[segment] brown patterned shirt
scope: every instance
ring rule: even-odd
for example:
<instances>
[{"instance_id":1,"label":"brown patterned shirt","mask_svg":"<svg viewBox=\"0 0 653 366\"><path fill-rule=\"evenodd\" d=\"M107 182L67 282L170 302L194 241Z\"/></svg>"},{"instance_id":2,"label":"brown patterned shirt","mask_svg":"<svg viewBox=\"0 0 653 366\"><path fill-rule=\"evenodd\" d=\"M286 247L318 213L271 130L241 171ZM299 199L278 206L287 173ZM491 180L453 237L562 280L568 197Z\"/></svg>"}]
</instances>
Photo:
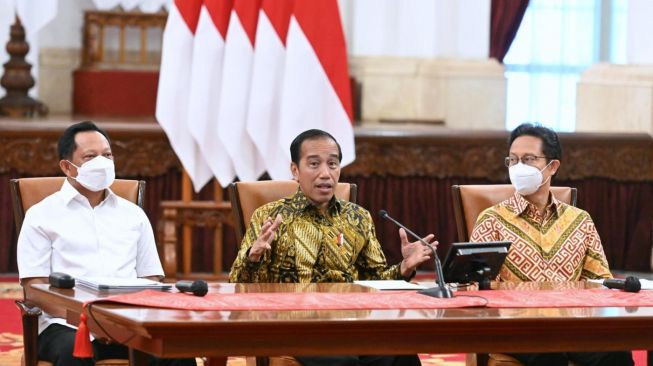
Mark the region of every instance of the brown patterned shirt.
<instances>
[{"instance_id":1,"label":"brown patterned shirt","mask_svg":"<svg viewBox=\"0 0 653 366\"><path fill-rule=\"evenodd\" d=\"M230 273L230 282L351 282L355 280L380 279L402 279L398 265L387 266L385 256L375 234L374 224L368 211L353 203L333 198L329 204L326 215L321 214L299 189L296 194L260 207L254 213ZM269 217L273 218L281 214L283 221L277 230L276 237L271 245L272 249L266 252L259 262L251 262L248 257L249 250L259 235L264 221Z\"/></svg>"},{"instance_id":2,"label":"brown patterned shirt","mask_svg":"<svg viewBox=\"0 0 653 366\"><path fill-rule=\"evenodd\" d=\"M591 218L587 212L559 201L550 194L550 202L542 216L534 205L517 193L511 198L485 210L479 216L470 238L472 242L503 241L511 241L512 244L499 276L502 281L574 281L585 279L612 278L598 233Z\"/></svg>"}]
</instances>

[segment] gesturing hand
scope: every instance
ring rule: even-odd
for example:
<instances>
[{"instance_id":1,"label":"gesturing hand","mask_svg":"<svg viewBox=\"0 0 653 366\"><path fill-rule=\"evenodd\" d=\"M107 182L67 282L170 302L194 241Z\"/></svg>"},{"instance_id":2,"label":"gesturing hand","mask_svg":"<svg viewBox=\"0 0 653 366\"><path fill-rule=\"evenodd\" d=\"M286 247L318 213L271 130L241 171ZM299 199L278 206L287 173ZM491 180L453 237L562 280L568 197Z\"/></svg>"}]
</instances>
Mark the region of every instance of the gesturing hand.
<instances>
[{"instance_id":1,"label":"gesturing hand","mask_svg":"<svg viewBox=\"0 0 653 366\"><path fill-rule=\"evenodd\" d=\"M403 228L398 230L401 241L401 248L403 260L401 263L400 269L402 276L407 277L411 275L418 265L432 258L432 250L419 241L409 242L405 231ZM439 243L434 241L434 234L430 234L423 238L423 240L430 245L436 247Z\"/></svg>"},{"instance_id":2,"label":"gesturing hand","mask_svg":"<svg viewBox=\"0 0 653 366\"><path fill-rule=\"evenodd\" d=\"M271 250L271 244L275 237L276 231L282 222L282 217L279 213L274 220L273 222L271 216L266 219L261 229L261 233L257 239L253 244L249 251L249 260L253 262L258 262L267 250Z\"/></svg>"}]
</instances>

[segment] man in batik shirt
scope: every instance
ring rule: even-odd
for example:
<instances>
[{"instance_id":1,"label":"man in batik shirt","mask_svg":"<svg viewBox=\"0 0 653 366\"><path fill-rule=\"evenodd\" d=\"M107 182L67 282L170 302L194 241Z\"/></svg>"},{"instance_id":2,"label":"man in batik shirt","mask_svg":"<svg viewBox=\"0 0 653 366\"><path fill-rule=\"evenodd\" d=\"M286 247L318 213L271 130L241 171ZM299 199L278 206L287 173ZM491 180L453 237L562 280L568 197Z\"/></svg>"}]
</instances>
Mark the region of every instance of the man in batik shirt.
<instances>
[{"instance_id":1,"label":"man in batik shirt","mask_svg":"<svg viewBox=\"0 0 653 366\"><path fill-rule=\"evenodd\" d=\"M502 281L575 281L583 279L612 278L597 230L588 212L559 201L550 193L551 180L560 167L562 151L558 136L553 130L537 125L525 123L519 126L511 133L509 141L509 155L505 160L511 182L516 191L512 197L482 212L478 218L470 238L471 242L500 241L510 241L512 244L499 276ZM566 365L569 360L581 365L633 365L631 352L609 352L605 353L559 353L537 354L513 354L516 358L527 365Z\"/></svg>"},{"instance_id":2,"label":"man in batik shirt","mask_svg":"<svg viewBox=\"0 0 653 366\"><path fill-rule=\"evenodd\" d=\"M321 130L308 130L297 136L293 141L290 148L292 162L290 167L293 177L299 184L299 189L294 195L262 206L255 211L230 274L230 282L351 282L355 280L410 279L414 274L417 266L431 258L431 250L417 241L409 242L403 229L399 230L403 260L398 264L388 266L380 244L376 238L374 226L369 212L356 204L336 199L334 194L339 178L342 153L339 145L333 136ZM393 357L357 356L327 357L296 357L304 365L420 365L419 359L414 355ZM424 239L430 243L435 236L429 235Z\"/></svg>"}]
</instances>

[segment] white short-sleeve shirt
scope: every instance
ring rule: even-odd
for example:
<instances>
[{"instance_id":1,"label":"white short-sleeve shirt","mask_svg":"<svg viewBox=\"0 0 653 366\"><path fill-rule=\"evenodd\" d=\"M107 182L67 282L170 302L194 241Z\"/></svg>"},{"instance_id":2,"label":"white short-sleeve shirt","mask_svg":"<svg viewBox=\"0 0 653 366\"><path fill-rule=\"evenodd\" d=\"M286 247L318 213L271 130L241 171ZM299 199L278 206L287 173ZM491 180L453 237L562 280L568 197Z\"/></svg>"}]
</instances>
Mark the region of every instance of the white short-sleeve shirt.
<instances>
[{"instance_id":1,"label":"white short-sleeve shirt","mask_svg":"<svg viewBox=\"0 0 653 366\"><path fill-rule=\"evenodd\" d=\"M150 276L163 276L163 271L158 254L151 224L142 209L136 205L116 195L109 190L104 200L93 209L90 203L65 179L61 190L49 196L29 209L26 213L18 240L17 251L19 278L46 277L52 272L64 272L74 277L93 276L109 276L123 278L132 278ZM66 324L65 320L44 315L40 317L39 333L52 323Z\"/></svg>"}]
</instances>

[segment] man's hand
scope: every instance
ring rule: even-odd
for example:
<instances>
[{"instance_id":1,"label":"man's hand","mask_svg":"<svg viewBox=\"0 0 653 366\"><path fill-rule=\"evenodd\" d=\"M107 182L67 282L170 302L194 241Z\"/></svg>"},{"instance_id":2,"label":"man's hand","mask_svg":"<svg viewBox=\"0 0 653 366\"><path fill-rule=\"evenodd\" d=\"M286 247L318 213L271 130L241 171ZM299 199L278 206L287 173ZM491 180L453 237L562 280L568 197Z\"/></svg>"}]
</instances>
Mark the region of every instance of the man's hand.
<instances>
[{"instance_id":1,"label":"man's hand","mask_svg":"<svg viewBox=\"0 0 653 366\"><path fill-rule=\"evenodd\" d=\"M250 261L254 262L258 262L264 254L267 251L271 249L271 244L275 237L276 231L282 222L282 217L279 213L274 220L273 222L271 217L268 217L261 228L261 232L259 236L250 249L248 257Z\"/></svg>"},{"instance_id":2,"label":"man's hand","mask_svg":"<svg viewBox=\"0 0 653 366\"><path fill-rule=\"evenodd\" d=\"M419 241L409 242L405 231L402 227L399 231L399 235L401 240L401 247L403 260L401 263L400 270L402 277L409 277L418 265L432 258L433 251L429 248ZM434 234L428 234L423 240L430 245L437 247L438 243L437 241L433 241L434 237Z\"/></svg>"}]
</instances>

